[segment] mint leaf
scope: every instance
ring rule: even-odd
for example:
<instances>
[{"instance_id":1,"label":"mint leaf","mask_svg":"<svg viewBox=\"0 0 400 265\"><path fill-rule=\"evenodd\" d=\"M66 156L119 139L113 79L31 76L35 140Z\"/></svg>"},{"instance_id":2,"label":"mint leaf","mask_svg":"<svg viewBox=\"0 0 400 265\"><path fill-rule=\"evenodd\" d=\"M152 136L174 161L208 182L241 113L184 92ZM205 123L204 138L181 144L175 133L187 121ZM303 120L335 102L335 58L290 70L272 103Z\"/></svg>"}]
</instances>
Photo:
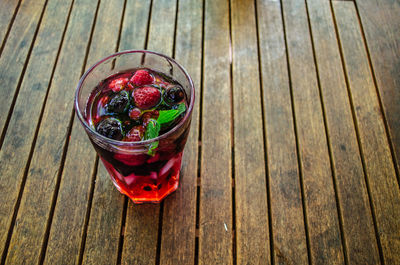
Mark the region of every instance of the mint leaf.
<instances>
[{"instance_id":1,"label":"mint leaf","mask_svg":"<svg viewBox=\"0 0 400 265\"><path fill-rule=\"evenodd\" d=\"M166 124L173 121L180 115L186 111L186 106L184 103L180 103L182 104L179 104L177 109L159 111L159 116L157 120L153 119L150 119L145 131L144 140L147 140L155 138L159 136L159 133L161 129L161 125ZM152 143L149 146L148 154L154 156L155 154L155 150L158 146L159 143L160 142L156 141Z\"/></svg>"},{"instance_id":2,"label":"mint leaf","mask_svg":"<svg viewBox=\"0 0 400 265\"><path fill-rule=\"evenodd\" d=\"M182 104L179 104L177 109L159 111L159 116L157 120L157 121L160 125L163 124L168 123L174 120L180 115L184 112L186 111L186 106L184 103L180 103Z\"/></svg>"},{"instance_id":3,"label":"mint leaf","mask_svg":"<svg viewBox=\"0 0 400 265\"><path fill-rule=\"evenodd\" d=\"M156 138L159 134L160 128L160 124L154 119L150 119L145 131L144 140L148 140L154 138Z\"/></svg>"},{"instance_id":4,"label":"mint leaf","mask_svg":"<svg viewBox=\"0 0 400 265\"><path fill-rule=\"evenodd\" d=\"M156 120L152 119L151 118L147 126L144 137L144 140L147 140L152 139L158 137L160 130L160 125ZM159 142L157 141L150 143L148 154L153 156L155 155L155 151L154 151L158 146Z\"/></svg>"}]
</instances>

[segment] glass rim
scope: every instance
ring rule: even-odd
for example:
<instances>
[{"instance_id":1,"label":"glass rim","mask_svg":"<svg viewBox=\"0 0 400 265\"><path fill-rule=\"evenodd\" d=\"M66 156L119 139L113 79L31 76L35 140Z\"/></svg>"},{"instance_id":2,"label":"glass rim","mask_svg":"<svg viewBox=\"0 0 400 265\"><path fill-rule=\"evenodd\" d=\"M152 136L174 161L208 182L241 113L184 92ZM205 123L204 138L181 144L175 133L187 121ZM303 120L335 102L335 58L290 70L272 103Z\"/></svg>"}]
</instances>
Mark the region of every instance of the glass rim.
<instances>
[{"instance_id":1,"label":"glass rim","mask_svg":"<svg viewBox=\"0 0 400 265\"><path fill-rule=\"evenodd\" d=\"M192 112L194 104L195 96L195 89L194 84L192 79L184 67L180 64L174 59L170 57L160 53L152 51L146 50L125 50L123 51L117 52L110 55L101 59L94 64L84 73L80 79L76 88L74 100L74 104L75 110L79 119L83 126L101 140L111 144L119 146L123 145L128 146L138 146L147 145L160 140L166 138L171 135L181 127L182 127L190 116ZM189 82L191 93L190 100L187 111L182 119L172 129L165 133L154 138L142 141L137 141L133 142L116 140L106 137L100 134L93 129L87 122L84 118L79 108L79 103L78 96L83 83L88 75L98 66L104 62L112 58L125 54L133 54L131 53L153 54L164 58L176 64L183 73Z\"/></svg>"}]
</instances>

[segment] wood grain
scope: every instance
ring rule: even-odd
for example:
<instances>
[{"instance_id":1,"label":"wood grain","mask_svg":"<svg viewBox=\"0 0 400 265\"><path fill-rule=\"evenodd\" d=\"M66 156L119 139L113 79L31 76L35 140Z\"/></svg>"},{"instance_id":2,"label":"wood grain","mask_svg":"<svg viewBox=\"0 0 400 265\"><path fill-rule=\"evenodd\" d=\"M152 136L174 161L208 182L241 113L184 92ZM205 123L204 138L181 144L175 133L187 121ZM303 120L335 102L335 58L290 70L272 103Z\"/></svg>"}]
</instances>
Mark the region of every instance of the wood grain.
<instances>
[{"instance_id":1,"label":"wood grain","mask_svg":"<svg viewBox=\"0 0 400 265\"><path fill-rule=\"evenodd\" d=\"M147 49L159 52L163 54L172 56L173 50L173 44L175 23L176 7L176 0L154 0L153 3L152 14L150 22L149 35Z\"/></svg>"},{"instance_id":2,"label":"wood grain","mask_svg":"<svg viewBox=\"0 0 400 265\"><path fill-rule=\"evenodd\" d=\"M112 183L108 174L100 159L98 170L88 226L87 235L83 260L83 264L117 264L120 234L123 215L123 207L126 197L120 194ZM127 1L119 46L119 50L136 49L143 49L145 41L147 23L149 11L150 1L147 2L134 0ZM96 45L92 42L92 48L95 52L97 49L102 50L104 46L100 43ZM120 24L115 23L114 27Z\"/></svg>"},{"instance_id":3,"label":"wood grain","mask_svg":"<svg viewBox=\"0 0 400 265\"><path fill-rule=\"evenodd\" d=\"M82 238L87 220L86 219L89 201L91 184L95 165L95 152L82 127L78 118L75 118L73 122L68 151L65 162L59 190L47 247L46 258L43 264L61 264L68 259L70 263L72 258L77 264L80 256ZM100 3L86 66L86 70L95 62L108 55L110 51L116 51L120 23L113 23L122 17L122 12L123 0L103 1ZM116 263L116 254L114 262L98 257L97 263L104 262L103 264L107 264ZM115 205L115 210L122 209L123 201ZM118 244L118 239L113 250L117 254ZM104 255L109 246L102 245ZM112 252L104 256L112 259ZM119 234L119 227L117 227L117 237ZM116 219L115 223L121 222L121 220ZM97 8L93 4L92 9ZM111 12L114 16L108 16ZM112 232L112 228L106 231Z\"/></svg>"},{"instance_id":4,"label":"wood grain","mask_svg":"<svg viewBox=\"0 0 400 265\"><path fill-rule=\"evenodd\" d=\"M228 1L206 1L205 6L204 52L203 81L203 95L201 141L202 145L201 152L201 176L199 222L199 264L233 264L232 241L232 193L231 130L232 126L230 102L231 94L230 82L229 33L229 8Z\"/></svg>"},{"instance_id":5,"label":"wood grain","mask_svg":"<svg viewBox=\"0 0 400 265\"><path fill-rule=\"evenodd\" d=\"M387 120L391 140L394 146L396 166L399 174L400 168L400 96L400 7L400 2L396 0L356 0L359 14L361 20L371 59L378 88L383 105L383 109ZM400 178L397 175L399 183Z\"/></svg>"},{"instance_id":6,"label":"wood grain","mask_svg":"<svg viewBox=\"0 0 400 265\"><path fill-rule=\"evenodd\" d=\"M145 46L147 27L149 16L150 0L146 1L134 0L127 0L125 14L121 32L121 38L119 46L120 51L124 50L135 49L143 49Z\"/></svg>"},{"instance_id":7,"label":"wood grain","mask_svg":"<svg viewBox=\"0 0 400 265\"><path fill-rule=\"evenodd\" d=\"M77 0L74 4L70 20L50 89L35 147L22 198L9 248L6 264L23 263L30 264L39 262L40 252L45 239L46 228L58 177L68 130L68 124L70 120L73 104L74 86L70 86L79 79L84 61L86 49L93 22L95 10L91 1Z\"/></svg>"},{"instance_id":8,"label":"wood grain","mask_svg":"<svg viewBox=\"0 0 400 265\"><path fill-rule=\"evenodd\" d=\"M157 243L159 219L160 206L156 204L150 204L136 205L130 202L128 206L124 234L124 240L121 264L155 264L156 260Z\"/></svg>"},{"instance_id":9,"label":"wood grain","mask_svg":"<svg viewBox=\"0 0 400 265\"><path fill-rule=\"evenodd\" d=\"M118 248L120 237L120 233L121 229L123 208L125 196L119 193L112 183L110 177L103 164L100 161L99 163L93 199L87 233L86 241L83 258L83 264L117 264L118 252Z\"/></svg>"},{"instance_id":10,"label":"wood grain","mask_svg":"<svg viewBox=\"0 0 400 265\"><path fill-rule=\"evenodd\" d=\"M20 1L12 0L5 0L1 2L0 17L0 47L2 47L3 43L4 43L6 34L12 25L13 21L12 19L14 15L17 10L18 2ZM1 56L1 51L0 54Z\"/></svg>"},{"instance_id":11,"label":"wood grain","mask_svg":"<svg viewBox=\"0 0 400 265\"><path fill-rule=\"evenodd\" d=\"M317 80L306 10L304 1L283 1L283 9L288 51L292 92L295 116L299 154L301 165L309 240L312 263L344 264L344 260L335 197L333 181L324 123Z\"/></svg>"},{"instance_id":12,"label":"wood grain","mask_svg":"<svg viewBox=\"0 0 400 265\"><path fill-rule=\"evenodd\" d=\"M385 264L396 264L400 263L400 191L397 184L395 171L387 139L385 135L385 129L371 72L368 62L367 54L365 48L356 15L356 11L353 3L335 3L334 7L348 80L350 91L355 113L368 182L380 241L382 248L383 256Z\"/></svg>"},{"instance_id":13,"label":"wood grain","mask_svg":"<svg viewBox=\"0 0 400 265\"><path fill-rule=\"evenodd\" d=\"M236 224L236 248L238 264L247 264L250 259L253 264L263 264L270 259L266 179L263 134L262 115L258 59L256 26L254 5L238 1L232 1L232 39L233 59L232 70L233 80L234 134L235 174Z\"/></svg>"},{"instance_id":14,"label":"wood grain","mask_svg":"<svg viewBox=\"0 0 400 265\"><path fill-rule=\"evenodd\" d=\"M160 260L160 264L183 265L195 264L195 240L196 218L196 198L198 167L198 149L199 127L199 108L201 95L200 91L202 44L202 14L203 6L201 1L193 0L191 1L180 1L179 5L176 38L175 57L179 63L183 65L191 76L195 85L195 105L192 114L191 131L185 147L181 170L180 187L175 193L165 200L164 206Z\"/></svg>"},{"instance_id":15,"label":"wood grain","mask_svg":"<svg viewBox=\"0 0 400 265\"><path fill-rule=\"evenodd\" d=\"M2 80L2 85L0 91L0 98L2 98L2 104L0 104L0 127L1 131L5 130L5 125L7 117L7 114L12 104L13 98L17 88L28 54L29 50L34 38L35 30L37 29L40 17L46 0L27 0L22 2L18 13L15 18L12 29L9 34L0 58L0 80ZM67 13L67 9L63 12Z\"/></svg>"},{"instance_id":16,"label":"wood grain","mask_svg":"<svg viewBox=\"0 0 400 265\"><path fill-rule=\"evenodd\" d=\"M122 264L153 264L156 262L159 227L159 223L160 205L134 205L130 200L127 211L124 241L122 255ZM176 11L176 1L157 0L153 2L151 15L147 49L157 51L167 55L172 56L173 51L174 31L174 26ZM163 22L168 21L168 23Z\"/></svg>"},{"instance_id":17,"label":"wood grain","mask_svg":"<svg viewBox=\"0 0 400 265\"><path fill-rule=\"evenodd\" d=\"M318 71L325 109L325 113L329 134L329 142L331 150L342 220L345 245L349 264L379 264L379 256L372 217L362 164L359 152L353 119L343 69L340 58L340 54L331 12L330 3L313 0L307 0Z\"/></svg>"},{"instance_id":18,"label":"wood grain","mask_svg":"<svg viewBox=\"0 0 400 265\"><path fill-rule=\"evenodd\" d=\"M27 66L25 73L8 127L0 153L0 191L2 195L0 199L0 252L3 252L8 231L10 227L14 210L23 180L26 166L29 160L29 156L32 145L34 141L36 128L37 128L42 107L51 78L52 73L61 41L71 1L56 1L48 2L49 9L45 12L39 32L36 40L36 44L32 50L31 59ZM7 89L7 86L1 85L2 89ZM59 9L55 8L57 5Z\"/></svg>"},{"instance_id":19,"label":"wood grain","mask_svg":"<svg viewBox=\"0 0 400 265\"><path fill-rule=\"evenodd\" d=\"M296 264L308 264L306 236L301 194L295 136L289 85L286 52L281 12L281 6L279 2L261 0L257 2L260 56L262 78L265 130L268 165L272 228L274 249L270 251L274 256L274 261L279 264L283 263Z\"/></svg>"}]
</instances>

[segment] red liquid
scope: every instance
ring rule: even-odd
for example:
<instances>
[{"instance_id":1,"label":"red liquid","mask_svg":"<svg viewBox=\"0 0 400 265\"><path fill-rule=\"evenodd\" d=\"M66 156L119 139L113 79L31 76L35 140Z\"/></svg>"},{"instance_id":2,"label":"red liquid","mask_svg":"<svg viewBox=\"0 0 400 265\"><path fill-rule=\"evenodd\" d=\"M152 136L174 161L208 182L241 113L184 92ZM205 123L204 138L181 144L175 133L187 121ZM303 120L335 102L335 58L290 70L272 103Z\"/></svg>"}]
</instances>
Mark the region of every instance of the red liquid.
<instances>
[{"instance_id":1,"label":"red liquid","mask_svg":"<svg viewBox=\"0 0 400 265\"><path fill-rule=\"evenodd\" d=\"M135 203L152 202L158 202L177 189L179 184L179 174L181 166L183 149L186 142L189 130L190 120L170 136L159 141L158 147L150 155L147 151L137 152L130 150L111 151L93 141L92 142L95 148L118 190L132 199ZM91 126L95 128L98 123L102 120L109 117L116 117L121 121L124 135L134 126L145 125L144 116L139 120L133 120L129 117L128 112L116 114L107 113L105 109L106 104L115 93L109 89L108 84L114 80L123 77L131 78L135 70L131 72L114 75L101 82L94 90L88 101L88 121ZM154 77L154 84L161 89L163 96L165 93L164 89L178 84L158 74L149 70ZM162 128L160 135L168 131L181 120L184 114L182 114L167 128ZM147 112L154 110L164 110L167 106L160 104L150 109L144 111ZM125 135L122 141L129 141ZM186 94L183 101L186 105ZM132 93L132 88L128 88L130 93Z\"/></svg>"}]
</instances>

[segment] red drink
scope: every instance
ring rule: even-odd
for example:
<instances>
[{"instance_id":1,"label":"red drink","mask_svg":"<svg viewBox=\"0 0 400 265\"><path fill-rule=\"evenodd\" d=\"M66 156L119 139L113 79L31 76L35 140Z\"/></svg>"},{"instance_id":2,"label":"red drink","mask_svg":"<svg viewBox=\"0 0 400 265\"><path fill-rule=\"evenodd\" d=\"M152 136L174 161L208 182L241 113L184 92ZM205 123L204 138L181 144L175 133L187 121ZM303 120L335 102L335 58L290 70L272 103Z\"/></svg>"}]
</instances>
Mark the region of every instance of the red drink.
<instances>
[{"instance_id":1,"label":"red drink","mask_svg":"<svg viewBox=\"0 0 400 265\"><path fill-rule=\"evenodd\" d=\"M193 101L193 97L188 97L186 88L170 75L147 68L135 68L112 73L93 87L87 98L84 108L83 123L91 141L111 177L114 184L120 192L130 197L135 203L152 202L158 202L178 188L183 150L189 133L191 108Z\"/></svg>"}]
</instances>

